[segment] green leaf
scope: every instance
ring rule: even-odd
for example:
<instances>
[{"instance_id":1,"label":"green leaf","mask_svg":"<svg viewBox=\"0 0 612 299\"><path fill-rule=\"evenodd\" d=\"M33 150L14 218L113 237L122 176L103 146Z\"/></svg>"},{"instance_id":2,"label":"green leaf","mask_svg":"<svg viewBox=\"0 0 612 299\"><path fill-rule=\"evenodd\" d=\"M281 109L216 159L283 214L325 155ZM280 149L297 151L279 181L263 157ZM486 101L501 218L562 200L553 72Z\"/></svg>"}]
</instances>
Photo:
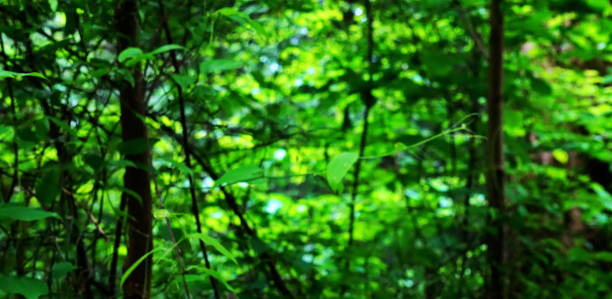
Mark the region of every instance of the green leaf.
<instances>
[{"instance_id":1,"label":"green leaf","mask_svg":"<svg viewBox=\"0 0 612 299\"><path fill-rule=\"evenodd\" d=\"M162 162L170 164L172 167L176 168L180 171L185 174L193 175L194 171L188 167L184 163L175 161L173 158L164 157L160 157L156 159L156 162Z\"/></svg>"},{"instance_id":2,"label":"green leaf","mask_svg":"<svg viewBox=\"0 0 612 299\"><path fill-rule=\"evenodd\" d=\"M50 9L54 12L56 12L58 7L58 0L50 0L48 1L49 3Z\"/></svg>"},{"instance_id":3,"label":"green leaf","mask_svg":"<svg viewBox=\"0 0 612 299\"><path fill-rule=\"evenodd\" d=\"M185 48L181 46L176 44L169 44L160 47L149 53L153 55L154 55L170 51L175 50L182 50Z\"/></svg>"},{"instance_id":4,"label":"green leaf","mask_svg":"<svg viewBox=\"0 0 612 299\"><path fill-rule=\"evenodd\" d=\"M242 64L242 63L235 61L227 59L216 59L212 60L208 60L204 61L200 64L200 72L203 74L211 73L213 72L229 70L239 68Z\"/></svg>"},{"instance_id":5,"label":"green leaf","mask_svg":"<svg viewBox=\"0 0 612 299\"><path fill-rule=\"evenodd\" d=\"M143 52L141 49L133 47L129 47L121 52L118 57L118 61L122 63L131 58L134 58L139 56L143 54Z\"/></svg>"},{"instance_id":6,"label":"green leaf","mask_svg":"<svg viewBox=\"0 0 612 299\"><path fill-rule=\"evenodd\" d=\"M606 251L601 251L603 252L598 252L594 254L595 259L599 260L603 262L612 262L612 252Z\"/></svg>"},{"instance_id":7,"label":"green leaf","mask_svg":"<svg viewBox=\"0 0 612 299\"><path fill-rule=\"evenodd\" d=\"M544 95L549 95L552 93L552 89L548 82L545 81L541 79L537 78L533 77L535 78L531 78L531 86L534 91Z\"/></svg>"},{"instance_id":8,"label":"green leaf","mask_svg":"<svg viewBox=\"0 0 612 299\"><path fill-rule=\"evenodd\" d=\"M263 170L259 166L253 165L249 165L247 166L242 166L228 171L224 174L215 182L215 186L231 184L253 180L259 178L263 176Z\"/></svg>"},{"instance_id":9,"label":"green leaf","mask_svg":"<svg viewBox=\"0 0 612 299\"><path fill-rule=\"evenodd\" d=\"M67 274L76 269L76 268L72 263L65 261L54 264L52 269L54 278L62 278Z\"/></svg>"},{"instance_id":10,"label":"green leaf","mask_svg":"<svg viewBox=\"0 0 612 299\"><path fill-rule=\"evenodd\" d=\"M327 179L330 186L334 191L341 191L342 189L341 182L343 178L347 173L354 163L358 160L359 156L357 153L351 152L343 152L331 160L327 168Z\"/></svg>"},{"instance_id":11,"label":"green leaf","mask_svg":"<svg viewBox=\"0 0 612 299\"><path fill-rule=\"evenodd\" d=\"M610 7L610 5L609 0L586 0L586 3L591 7L598 10L605 11Z\"/></svg>"},{"instance_id":12,"label":"green leaf","mask_svg":"<svg viewBox=\"0 0 612 299\"><path fill-rule=\"evenodd\" d=\"M567 163L569 159L569 156L567 152L560 149L554 149L552 153L553 157L558 161L563 164Z\"/></svg>"},{"instance_id":13,"label":"green leaf","mask_svg":"<svg viewBox=\"0 0 612 299\"><path fill-rule=\"evenodd\" d=\"M241 24L245 24L249 25L253 29L254 29L257 34L263 37L267 37L266 31L261 25L250 18L246 13L238 11L236 8L226 7L220 9L216 11L217 14L222 15L235 21Z\"/></svg>"},{"instance_id":14,"label":"green leaf","mask_svg":"<svg viewBox=\"0 0 612 299\"><path fill-rule=\"evenodd\" d=\"M62 219L56 213L43 210L39 208L28 207L20 206L4 205L0 207L0 219L5 218L14 219L12 220L30 221L39 220L51 217L53 218Z\"/></svg>"},{"instance_id":15,"label":"green leaf","mask_svg":"<svg viewBox=\"0 0 612 299\"><path fill-rule=\"evenodd\" d=\"M61 169L57 166L52 166L44 170L42 177L36 182L35 188L35 192L36 196L40 202L46 205L51 204L61 192L60 183L60 177Z\"/></svg>"},{"instance_id":16,"label":"green leaf","mask_svg":"<svg viewBox=\"0 0 612 299\"><path fill-rule=\"evenodd\" d=\"M98 154L94 153L86 153L88 154L84 154L82 158L85 163L89 166L95 171L96 171L100 170L103 165L104 161L103 157Z\"/></svg>"},{"instance_id":17,"label":"green leaf","mask_svg":"<svg viewBox=\"0 0 612 299\"><path fill-rule=\"evenodd\" d=\"M25 76L36 77L44 79L47 79L42 74L38 72L22 73L8 71L4 70L0 70L0 79L7 78L17 79Z\"/></svg>"},{"instance_id":18,"label":"green leaf","mask_svg":"<svg viewBox=\"0 0 612 299\"><path fill-rule=\"evenodd\" d=\"M172 74L171 76L174 81L183 89L187 88L194 83L195 83L196 79L194 76L187 74Z\"/></svg>"},{"instance_id":19,"label":"green leaf","mask_svg":"<svg viewBox=\"0 0 612 299\"><path fill-rule=\"evenodd\" d=\"M224 247L215 239L211 237L204 233L200 233L195 235L202 240L202 241L208 245L212 246L219 252L223 255L231 260L237 265L238 265L238 263L236 259L232 253Z\"/></svg>"},{"instance_id":20,"label":"green leaf","mask_svg":"<svg viewBox=\"0 0 612 299\"><path fill-rule=\"evenodd\" d=\"M222 283L227 289L233 292L235 289L230 286L227 282L217 271L203 267L199 266L201 267L189 267L191 268L195 268L198 273L199 274L185 274L185 279L188 283L192 282L203 281L209 280L207 276L211 276ZM201 275L201 274L205 274L206 275ZM179 281L176 282L179 283ZM176 278L179 279L181 278Z\"/></svg>"},{"instance_id":21,"label":"green leaf","mask_svg":"<svg viewBox=\"0 0 612 299\"><path fill-rule=\"evenodd\" d=\"M113 79L117 80L118 79L127 81L133 88L135 85L135 80L132 74L126 69L115 69L111 74Z\"/></svg>"},{"instance_id":22,"label":"green leaf","mask_svg":"<svg viewBox=\"0 0 612 299\"><path fill-rule=\"evenodd\" d=\"M142 256L125 271L121 278L120 285L123 286L124 282L135 269L141 263L148 257L154 253L162 250L164 249L160 247L150 251Z\"/></svg>"},{"instance_id":23,"label":"green leaf","mask_svg":"<svg viewBox=\"0 0 612 299\"><path fill-rule=\"evenodd\" d=\"M254 237L249 240L250 244L254 251L258 254L262 254L273 251L271 247L265 242L257 237Z\"/></svg>"},{"instance_id":24,"label":"green leaf","mask_svg":"<svg viewBox=\"0 0 612 299\"><path fill-rule=\"evenodd\" d=\"M47 294L48 290L47 286L45 282L41 280L25 277L16 277L6 276L0 273L0 289L9 294L19 294L23 295L26 299L36 299L43 295Z\"/></svg>"}]
</instances>

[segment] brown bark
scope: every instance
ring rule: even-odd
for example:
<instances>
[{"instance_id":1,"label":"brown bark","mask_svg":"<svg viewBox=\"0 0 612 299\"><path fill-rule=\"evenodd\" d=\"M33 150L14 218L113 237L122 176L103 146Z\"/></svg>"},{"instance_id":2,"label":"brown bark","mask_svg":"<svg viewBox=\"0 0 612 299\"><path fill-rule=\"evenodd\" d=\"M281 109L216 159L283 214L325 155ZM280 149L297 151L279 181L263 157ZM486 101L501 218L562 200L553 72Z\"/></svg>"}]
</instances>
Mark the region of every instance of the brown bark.
<instances>
[{"instance_id":1,"label":"brown bark","mask_svg":"<svg viewBox=\"0 0 612 299\"><path fill-rule=\"evenodd\" d=\"M136 64L130 71L135 81L133 86L124 81L120 91L120 95L122 138L124 142L141 140L147 144L146 148L143 152L126 154L126 159L141 167L127 167L124 176L124 187L138 195L139 199L129 194L123 194L127 199L127 212L128 232L127 257L123 268L127 269L148 252L152 250L152 198L149 173L146 169L150 166L150 152L147 128L139 116L145 116L144 80L140 65ZM119 34L117 51L119 53L125 49L136 44L139 29L138 20L138 0L118 0L115 14L116 28ZM125 298L150 298L152 256L149 256L134 270L124 283L123 288Z\"/></svg>"},{"instance_id":2,"label":"brown bark","mask_svg":"<svg viewBox=\"0 0 612 299\"><path fill-rule=\"evenodd\" d=\"M487 186L487 198L489 206L494 210L495 214L489 221L492 231L487 238L488 256L491 269L487 289L487 298L507 298L507 292L504 271L506 256L505 243L506 227L504 223L505 205L505 173L503 143L503 98L504 94L503 87L503 60L504 18L500 6L502 0L492 0L490 10L490 52L487 106L488 112L487 157L488 167L486 176Z\"/></svg>"}]
</instances>

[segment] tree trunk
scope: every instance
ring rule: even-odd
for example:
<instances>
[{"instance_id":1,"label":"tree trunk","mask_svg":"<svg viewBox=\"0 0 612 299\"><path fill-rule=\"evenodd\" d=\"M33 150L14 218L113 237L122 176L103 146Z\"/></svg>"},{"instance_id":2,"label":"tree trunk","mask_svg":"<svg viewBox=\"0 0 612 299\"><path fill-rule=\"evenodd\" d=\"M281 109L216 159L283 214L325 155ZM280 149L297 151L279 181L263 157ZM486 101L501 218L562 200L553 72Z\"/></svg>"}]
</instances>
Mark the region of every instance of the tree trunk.
<instances>
[{"instance_id":1,"label":"tree trunk","mask_svg":"<svg viewBox=\"0 0 612 299\"><path fill-rule=\"evenodd\" d=\"M505 206L505 174L503 144L503 66L503 48L504 22L500 7L502 0L492 0L490 10L490 24L491 28L490 39L490 53L487 106L488 112L488 151L487 156L488 168L486 177L487 185L487 198L489 206L494 210L494 216L489 219L489 224L493 232L489 234L487 239L488 255L491 270L487 288L488 298L507 298L504 270L506 257L505 243L506 227L504 223Z\"/></svg>"},{"instance_id":2,"label":"tree trunk","mask_svg":"<svg viewBox=\"0 0 612 299\"><path fill-rule=\"evenodd\" d=\"M126 153L126 159L140 167L127 167L124 176L124 186L131 194L124 194L127 199L127 211L128 233L127 256L124 266L125 270L152 249L152 197L150 187L150 178L147 169L150 164L150 152L147 129L145 124L139 116L145 116L144 82L140 64L136 64L131 70L135 85L130 85L124 79L120 92L122 138L124 142L146 142L146 150L136 153L132 152ZM116 28L119 34L118 43L118 53L131 46L135 46L139 30L138 21L138 0L118 0L115 14ZM150 256L140 263L123 284L124 298L150 298L150 292L152 257ZM130 195L137 194L139 198Z\"/></svg>"}]
</instances>

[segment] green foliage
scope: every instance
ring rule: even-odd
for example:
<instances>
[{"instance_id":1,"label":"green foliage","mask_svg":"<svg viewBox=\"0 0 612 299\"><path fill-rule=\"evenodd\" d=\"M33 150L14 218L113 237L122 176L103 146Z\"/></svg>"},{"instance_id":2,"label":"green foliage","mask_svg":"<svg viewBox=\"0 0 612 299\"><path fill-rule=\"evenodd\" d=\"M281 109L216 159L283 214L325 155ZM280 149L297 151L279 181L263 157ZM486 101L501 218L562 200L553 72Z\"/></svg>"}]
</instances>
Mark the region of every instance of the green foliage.
<instances>
[{"instance_id":1,"label":"green foliage","mask_svg":"<svg viewBox=\"0 0 612 299\"><path fill-rule=\"evenodd\" d=\"M263 170L259 167L255 165L248 165L232 169L223 174L215 183L216 186L228 185L240 182L247 182L259 178L263 177Z\"/></svg>"},{"instance_id":2,"label":"green foliage","mask_svg":"<svg viewBox=\"0 0 612 299\"><path fill-rule=\"evenodd\" d=\"M330 186L333 190L341 192L343 188L341 184L342 180L349 170L358 159L359 155L353 152L343 152L332 159L327 168L327 179Z\"/></svg>"},{"instance_id":3,"label":"green foliage","mask_svg":"<svg viewBox=\"0 0 612 299\"><path fill-rule=\"evenodd\" d=\"M23 277L13 277L0 274L0 289L7 294L19 294L23 295L27 299L37 299L41 296L49 293L47 286L44 281L36 279Z\"/></svg>"},{"instance_id":4,"label":"green foliage","mask_svg":"<svg viewBox=\"0 0 612 299\"><path fill-rule=\"evenodd\" d=\"M0 219L9 219L25 221L30 221L41 220L47 218L55 218L60 219L57 213L45 211L39 208L25 207L21 206L7 205L2 205L0 208Z\"/></svg>"},{"instance_id":5,"label":"green foliage","mask_svg":"<svg viewBox=\"0 0 612 299\"><path fill-rule=\"evenodd\" d=\"M203 233L198 234L194 237L201 239L204 243L213 247L219 252L236 264L238 264L238 263L236 259L231 252L221 245L221 243L215 239Z\"/></svg>"},{"instance_id":6,"label":"green foliage","mask_svg":"<svg viewBox=\"0 0 612 299\"><path fill-rule=\"evenodd\" d=\"M403 1L371 0L369 13L365 1L195 1L139 1L139 30L132 47L117 52L116 1L4 1L0 10L0 254L0 296L70 298L124 296L121 286L148 255L153 259L151 298L215 297L210 277L214 278L221 298L286 298L284 287L296 298L485 298L492 262L486 246L489 234L501 231L492 218L507 226L508 263L504 268L512 297L526 298L604 298L612 295L612 229L612 121L612 7L607 0L503 1L505 20L503 132L507 200L505 215L489 208L484 177L490 169L488 130L489 0L441 0ZM145 170L152 183L154 249L133 265L125 265L132 220L122 208L122 198L144 199L123 183L127 166ZM121 126L122 113L139 107L122 105L119 90L142 79L147 112L136 115L148 129L148 138L131 138ZM192 186L202 230L198 234L192 204ZM207 268L199 242L203 240L211 268ZM148 158L132 162L129 157L143 153ZM116 232L121 225L120 241L115 248ZM116 290L108 290L113 276ZM363 154L356 153L365 139Z\"/></svg>"},{"instance_id":7,"label":"green foliage","mask_svg":"<svg viewBox=\"0 0 612 299\"><path fill-rule=\"evenodd\" d=\"M13 79L25 77L29 76L32 77L36 77L44 79L46 78L40 73L36 72L25 73L21 73L3 70L0 70L0 79L9 78Z\"/></svg>"}]
</instances>

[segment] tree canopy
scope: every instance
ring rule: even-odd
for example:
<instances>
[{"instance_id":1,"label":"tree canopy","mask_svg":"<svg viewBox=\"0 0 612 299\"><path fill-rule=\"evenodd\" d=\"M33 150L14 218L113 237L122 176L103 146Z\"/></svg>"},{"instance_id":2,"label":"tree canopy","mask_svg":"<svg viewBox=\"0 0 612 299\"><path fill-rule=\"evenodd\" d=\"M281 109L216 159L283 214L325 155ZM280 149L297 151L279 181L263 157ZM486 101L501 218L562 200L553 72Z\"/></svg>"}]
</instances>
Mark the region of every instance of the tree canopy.
<instances>
[{"instance_id":1,"label":"tree canopy","mask_svg":"<svg viewBox=\"0 0 612 299\"><path fill-rule=\"evenodd\" d=\"M0 297L29 298L600 298L612 295L612 0L231 0L182 1L94 0L2 0L0 12Z\"/></svg>"}]
</instances>

